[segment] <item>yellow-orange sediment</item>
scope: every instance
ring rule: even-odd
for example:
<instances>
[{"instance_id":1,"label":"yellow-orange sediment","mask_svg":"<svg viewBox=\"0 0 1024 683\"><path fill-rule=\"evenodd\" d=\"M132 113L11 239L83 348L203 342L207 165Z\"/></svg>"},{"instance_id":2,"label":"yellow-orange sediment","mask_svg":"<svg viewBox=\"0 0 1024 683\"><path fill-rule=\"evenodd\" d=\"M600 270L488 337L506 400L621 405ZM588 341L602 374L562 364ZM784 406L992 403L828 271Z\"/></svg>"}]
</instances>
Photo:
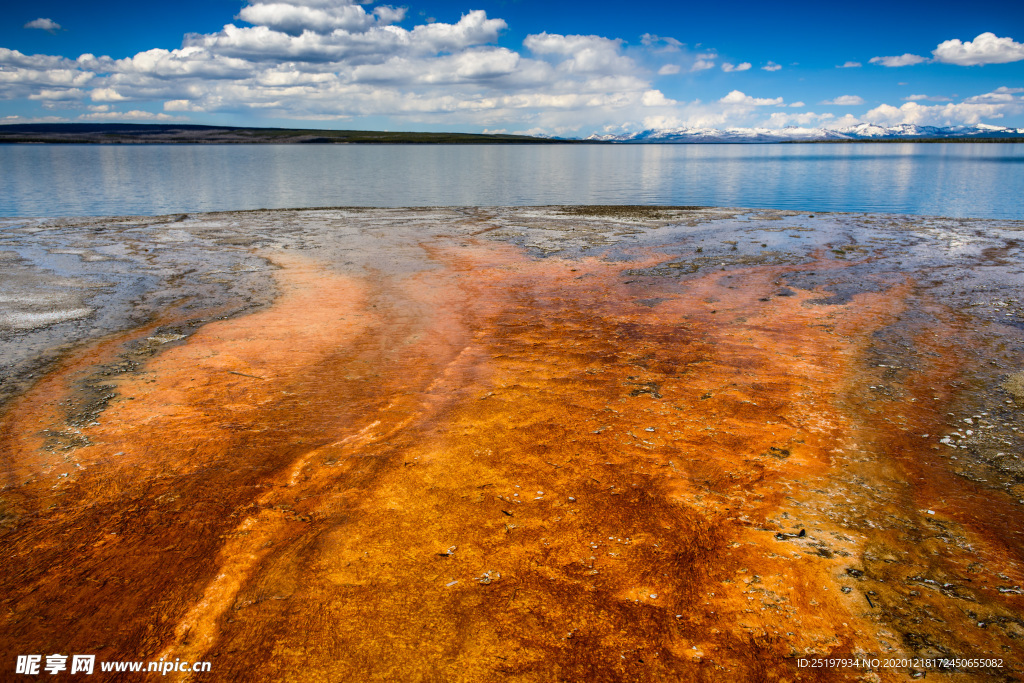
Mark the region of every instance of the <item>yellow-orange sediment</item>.
<instances>
[{"instance_id":1,"label":"yellow-orange sediment","mask_svg":"<svg viewBox=\"0 0 1024 683\"><path fill-rule=\"evenodd\" d=\"M310 258L272 254L282 294L273 306L253 315L212 323L116 383L117 398L83 434L91 442L64 456L44 449L43 428L57 424L70 381L100 361L117 340L78 354L13 405L2 424L9 495L21 522L4 539L2 636L4 652L92 652L102 659L210 660L213 670L193 680L465 680L683 680L687 681L850 680L865 671L799 669L797 657L908 654L913 643L893 625L919 617L912 638L959 643L961 656L998 656L1020 671L1021 641L987 629L950 631L967 609L923 580L913 596L906 579L972 572L970 610L1019 615L1022 596L997 592L997 583L1022 584L1020 548L999 539L998 526L1024 522L1011 502L948 473L916 435L935 425L934 406L914 401L957 373L939 329L914 341L931 352L896 413L879 416L857 396L870 376L861 359L872 333L901 315L910 281L836 305L805 305L821 292L774 296L792 270L845 267L824 259L806 266L756 266L692 278L624 282L622 262L528 258L515 248L481 241L457 251L432 250L443 267L407 276L343 276ZM859 574L869 563L881 578L867 594ZM906 680L906 668L875 671L876 680Z\"/></svg>"}]
</instances>

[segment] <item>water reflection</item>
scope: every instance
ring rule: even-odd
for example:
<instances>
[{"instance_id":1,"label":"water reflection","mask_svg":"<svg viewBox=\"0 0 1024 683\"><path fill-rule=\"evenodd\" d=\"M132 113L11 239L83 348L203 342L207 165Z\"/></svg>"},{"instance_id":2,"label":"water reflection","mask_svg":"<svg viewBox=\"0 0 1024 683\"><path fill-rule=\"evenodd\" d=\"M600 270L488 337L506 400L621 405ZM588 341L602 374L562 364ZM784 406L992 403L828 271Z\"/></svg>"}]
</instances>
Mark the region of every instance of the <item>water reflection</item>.
<instances>
[{"instance_id":1,"label":"water reflection","mask_svg":"<svg viewBox=\"0 0 1024 683\"><path fill-rule=\"evenodd\" d=\"M1024 158L1024 145L1000 144L682 145L478 145L302 145L34 146L0 145L0 215L74 215L141 214L240 209L329 206L510 205L593 203L644 203L760 207L823 211L866 211L997 218L1024 218L1018 197L1024 196L1024 175L1016 172Z\"/></svg>"}]
</instances>

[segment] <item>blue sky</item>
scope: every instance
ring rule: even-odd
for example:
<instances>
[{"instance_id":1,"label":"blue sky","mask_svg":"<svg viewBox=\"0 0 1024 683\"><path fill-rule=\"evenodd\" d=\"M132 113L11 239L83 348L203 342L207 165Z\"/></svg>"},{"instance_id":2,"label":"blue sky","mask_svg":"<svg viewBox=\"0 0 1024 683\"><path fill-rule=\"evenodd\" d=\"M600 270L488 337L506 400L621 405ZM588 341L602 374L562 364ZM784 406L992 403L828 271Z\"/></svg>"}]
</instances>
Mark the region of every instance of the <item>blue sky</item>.
<instances>
[{"instance_id":1,"label":"blue sky","mask_svg":"<svg viewBox=\"0 0 1024 683\"><path fill-rule=\"evenodd\" d=\"M0 123L43 121L122 121L405 130L502 131L579 136L673 127L843 127L861 124L989 124L1024 128L1024 8L1019 1L973 6L949 2L889 5L822 3L542 2L538 0L426 0L405 5L334 0L179 0L173 3L38 1L0 9Z\"/></svg>"}]
</instances>

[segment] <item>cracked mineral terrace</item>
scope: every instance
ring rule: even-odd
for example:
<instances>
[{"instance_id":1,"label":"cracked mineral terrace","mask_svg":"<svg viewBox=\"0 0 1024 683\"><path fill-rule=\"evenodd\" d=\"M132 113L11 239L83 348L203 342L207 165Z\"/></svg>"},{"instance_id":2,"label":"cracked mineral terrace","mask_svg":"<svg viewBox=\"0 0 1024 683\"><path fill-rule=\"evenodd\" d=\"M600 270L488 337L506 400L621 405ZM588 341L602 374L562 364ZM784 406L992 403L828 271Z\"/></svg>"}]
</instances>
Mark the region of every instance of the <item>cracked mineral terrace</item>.
<instances>
[{"instance_id":1,"label":"cracked mineral terrace","mask_svg":"<svg viewBox=\"0 0 1024 683\"><path fill-rule=\"evenodd\" d=\"M215 681L616 681L977 680L1024 678L1024 334L1022 222L669 207L582 207L335 209L144 217L0 221L0 453L3 457L0 496L0 640L6 677L19 653L91 653L101 660L204 660L212 672L173 679ZM876 658L901 665L811 670L797 663L823 657ZM906 658L998 660L1002 666L906 664Z\"/></svg>"}]
</instances>

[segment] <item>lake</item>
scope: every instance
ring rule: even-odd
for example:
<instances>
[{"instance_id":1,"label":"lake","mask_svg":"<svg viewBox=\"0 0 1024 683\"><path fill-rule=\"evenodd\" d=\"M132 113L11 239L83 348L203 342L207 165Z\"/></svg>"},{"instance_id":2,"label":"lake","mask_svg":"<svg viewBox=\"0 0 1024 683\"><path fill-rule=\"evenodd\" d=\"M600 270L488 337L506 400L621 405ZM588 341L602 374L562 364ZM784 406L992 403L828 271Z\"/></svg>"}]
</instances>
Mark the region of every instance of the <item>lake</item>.
<instances>
[{"instance_id":1,"label":"lake","mask_svg":"<svg viewBox=\"0 0 1024 683\"><path fill-rule=\"evenodd\" d=\"M820 211L880 212L979 218L1024 218L1024 144L940 144L859 143L855 144L603 145L0 145L0 216L155 215L168 213L291 207L606 204L658 204L751 207Z\"/></svg>"}]
</instances>

